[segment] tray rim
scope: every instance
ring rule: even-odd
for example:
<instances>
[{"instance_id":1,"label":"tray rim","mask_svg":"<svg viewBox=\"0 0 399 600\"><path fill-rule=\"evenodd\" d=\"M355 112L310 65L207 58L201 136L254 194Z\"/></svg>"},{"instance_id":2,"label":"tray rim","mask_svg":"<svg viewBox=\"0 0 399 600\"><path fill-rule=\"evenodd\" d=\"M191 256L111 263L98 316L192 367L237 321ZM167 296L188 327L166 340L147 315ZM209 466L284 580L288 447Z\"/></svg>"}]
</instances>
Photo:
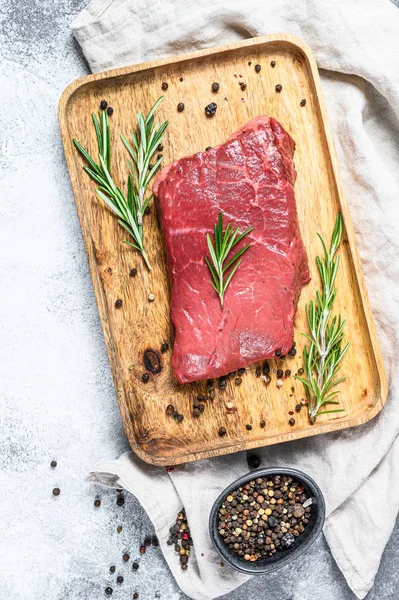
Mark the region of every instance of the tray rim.
<instances>
[{"instance_id":1,"label":"tray rim","mask_svg":"<svg viewBox=\"0 0 399 600\"><path fill-rule=\"evenodd\" d=\"M67 86L60 97L58 108L58 118L64 150L88 261L102 328L104 336L124 431L130 446L137 456L147 463L158 466L178 465L184 463L266 446L341 430L364 424L376 416L384 406L388 392L388 384L380 346L355 236L347 198L344 188L317 65L309 46L300 38L291 34L275 33L180 55L173 56L92 74L76 79ZM84 205L79 196L79 181L76 164L73 158L73 147L69 132L67 113L68 104L77 91L88 84L117 77L122 77L172 64L184 62L252 46L261 46L275 42L285 43L304 56L307 62L316 92L316 98L323 123L327 148L330 157L334 179L344 221L363 307L374 358L379 376L378 394L374 406L360 415L341 421L330 421L289 432L276 434L264 440L248 441L214 449L191 452L185 455L180 454L173 459L156 456L145 450L138 444L131 424L132 416L130 412L122 382L123 378L116 357L116 343L112 336L107 317L107 308L94 253L89 234L90 228Z\"/></svg>"}]
</instances>

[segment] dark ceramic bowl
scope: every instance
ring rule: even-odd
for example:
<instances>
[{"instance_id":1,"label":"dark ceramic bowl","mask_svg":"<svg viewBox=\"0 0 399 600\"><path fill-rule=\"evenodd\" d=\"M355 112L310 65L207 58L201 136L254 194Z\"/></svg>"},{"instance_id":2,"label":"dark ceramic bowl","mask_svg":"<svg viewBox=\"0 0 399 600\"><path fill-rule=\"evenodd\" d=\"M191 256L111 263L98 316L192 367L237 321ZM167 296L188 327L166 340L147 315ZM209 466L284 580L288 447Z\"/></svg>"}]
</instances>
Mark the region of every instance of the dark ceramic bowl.
<instances>
[{"instance_id":1,"label":"dark ceramic bowl","mask_svg":"<svg viewBox=\"0 0 399 600\"><path fill-rule=\"evenodd\" d=\"M308 475L295 469L274 467L276 468L263 468L257 469L241 477L228 486L219 496L215 502L210 513L209 526L210 535L214 545L224 562L239 571L249 574L260 574L269 573L282 567L293 561L313 544L321 532L325 519L325 503L323 495L319 487ZM218 517L218 511L223 501L230 492L256 478L279 474L277 475L288 475L293 477L304 485L306 493L312 498L312 509L310 518L303 533L296 539L296 543L292 548L278 552L271 557L259 561L249 562L238 556L223 542L223 538L219 535L217 527Z\"/></svg>"}]
</instances>

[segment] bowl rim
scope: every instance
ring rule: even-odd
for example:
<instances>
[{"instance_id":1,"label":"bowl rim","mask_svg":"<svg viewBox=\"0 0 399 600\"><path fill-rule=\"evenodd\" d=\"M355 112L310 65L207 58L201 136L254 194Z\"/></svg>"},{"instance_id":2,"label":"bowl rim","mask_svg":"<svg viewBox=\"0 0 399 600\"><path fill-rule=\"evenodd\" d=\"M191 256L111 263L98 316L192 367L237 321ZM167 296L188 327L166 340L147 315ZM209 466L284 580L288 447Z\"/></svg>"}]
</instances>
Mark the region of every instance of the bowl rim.
<instances>
[{"instance_id":1,"label":"bowl rim","mask_svg":"<svg viewBox=\"0 0 399 600\"><path fill-rule=\"evenodd\" d=\"M303 472L294 468L284 467L260 467L241 476L226 487L219 495L212 506L209 517L209 534L212 541L213 545L224 562L230 565L234 569L244 573L254 575L267 573L280 569L293 561L301 554L310 548L319 536L322 530L325 520L325 503L324 496L320 488L317 484L310 476ZM250 568L252 564L260 565L257 563L245 563L242 558L235 556L232 552L217 535L217 517L218 509L226 495L240 486L260 476L272 475L288 475L293 476L307 485L316 499L317 512L316 521L312 529L308 538L299 546L295 547L287 554L273 563L265 564L264 567Z\"/></svg>"}]
</instances>

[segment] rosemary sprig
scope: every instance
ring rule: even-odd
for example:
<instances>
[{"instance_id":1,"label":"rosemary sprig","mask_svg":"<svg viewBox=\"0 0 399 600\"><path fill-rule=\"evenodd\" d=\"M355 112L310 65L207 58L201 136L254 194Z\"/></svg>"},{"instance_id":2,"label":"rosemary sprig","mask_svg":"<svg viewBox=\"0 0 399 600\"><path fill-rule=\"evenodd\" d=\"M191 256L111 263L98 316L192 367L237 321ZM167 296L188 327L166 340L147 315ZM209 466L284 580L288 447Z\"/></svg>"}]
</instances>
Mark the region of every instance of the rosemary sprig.
<instances>
[{"instance_id":1,"label":"rosemary sprig","mask_svg":"<svg viewBox=\"0 0 399 600\"><path fill-rule=\"evenodd\" d=\"M110 173L111 167L111 149L109 119L106 111L101 111L98 116L93 113L92 117L97 139L99 164L95 161L77 140L73 139L74 145L82 155L88 164L83 167L86 172L99 186L96 193L118 217L118 222L130 235L134 242L124 239L125 243L140 251L149 270L152 270L144 247L143 228L143 215L153 195L144 198L149 182L162 161L162 156L157 160L154 165L150 165L150 161L163 137L168 123L167 121L160 126L154 123L154 114L163 97L155 103L146 118L142 113L137 113L138 132L132 132L133 148L122 134L121 138L133 161L127 160L131 172L128 177L126 195L115 184Z\"/></svg>"},{"instance_id":2,"label":"rosemary sprig","mask_svg":"<svg viewBox=\"0 0 399 600\"><path fill-rule=\"evenodd\" d=\"M337 412L343 412L343 409L337 409L321 410L325 405L340 404L336 397L340 390L331 391L334 387L343 382L346 378L337 376L341 368L341 362L351 344L347 343L343 349L341 348L344 336L344 327L347 321L342 319L340 315L333 317L330 323L333 306L337 291L334 286L339 264L339 258L336 253L340 244L342 233L342 215L338 214L332 236L330 248L328 250L322 237L318 234L324 250L324 258L316 257L316 262L320 275L323 290L316 292L316 300L311 302L305 308L310 334L303 334L309 341L309 349L305 344L303 352L303 359L306 378L297 376L295 377L304 384L308 405L309 420L313 424L319 415Z\"/></svg>"},{"instance_id":3,"label":"rosemary sprig","mask_svg":"<svg viewBox=\"0 0 399 600\"><path fill-rule=\"evenodd\" d=\"M223 223L222 212L218 213L218 221L214 226L214 245L209 234L206 235L209 252L212 260L213 266L207 255L205 258L206 263L212 276L211 284L219 296L222 310L224 306L224 295L227 287L238 268L241 263L240 256L249 248L250 244L244 246L225 264L229 254L234 247L249 233L254 230L251 227L239 235L238 229L229 224L223 233ZM230 272L227 275L227 271L231 268Z\"/></svg>"}]
</instances>

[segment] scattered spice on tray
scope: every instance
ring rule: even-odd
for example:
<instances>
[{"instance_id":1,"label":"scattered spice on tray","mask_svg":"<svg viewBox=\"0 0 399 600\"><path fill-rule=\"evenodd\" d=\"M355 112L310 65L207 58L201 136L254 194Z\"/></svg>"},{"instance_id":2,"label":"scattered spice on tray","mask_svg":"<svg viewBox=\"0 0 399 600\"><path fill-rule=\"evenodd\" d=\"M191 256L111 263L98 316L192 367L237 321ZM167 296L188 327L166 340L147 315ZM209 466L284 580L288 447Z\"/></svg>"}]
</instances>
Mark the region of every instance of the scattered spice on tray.
<instances>
[{"instance_id":1,"label":"scattered spice on tray","mask_svg":"<svg viewBox=\"0 0 399 600\"><path fill-rule=\"evenodd\" d=\"M241 369L237 369L239 370L237 371L240 376L244 374L245 372L245 368L239 368Z\"/></svg>"},{"instance_id":2,"label":"scattered spice on tray","mask_svg":"<svg viewBox=\"0 0 399 600\"><path fill-rule=\"evenodd\" d=\"M212 149L212 147L211 146L207 146L205 149L205 151L208 151Z\"/></svg>"},{"instance_id":3,"label":"scattered spice on tray","mask_svg":"<svg viewBox=\"0 0 399 600\"><path fill-rule=\"evenodd\" d=\"M217 108L217 104L214 102L212 102L205 107L205 112L208 117L214 116L216 113Z\"/></svg>"},{"instance_id":4,"label":"scattered spice on tray","mask_svg":"<svg viewBox=\"0 0 399 600\"><path fill-rule=\"evenodd\" d=\"M165 91L168 89L168 84L167 82L163 82L161 86L161 88L164 92Z\"/></svg>"},{"instance_id":5,"label":"scattered spice on tray","mask_svg":"<svg viewBox=\"0 0 399 600\"><path fill-rule=\"evenodd\" d=\"M149 302L153 302L155 299L155 295L152 293L151 292L148 296L148 300Z\"/></svg>"},{"instance_id":6,"label":"scattered spice on tray","mask_svg":"<svg viewBox=\"0 0 399 600\"><path fill-rule=\"evenodd\" d=\"M53 468L57 467L57 461L53 460L52 460L50 464L51 467Z\"/></svg>"},{"instance_id":7,"label":"scattered spice on tray","mask_svg":"<svg viewBox=\"0 0 399 600\"><path fill-rule=\"evenodd\" d=\"M128 562L130 558L130 555L128 553L124 553L122 557L124 562Z\"/></svg>"},{"instance_id":8,"label":"scattered spice on tray","mask_svg":"<svg viewBox=\"0 0 399 600\"><path fill-rule=\"evenodd\" d=\"M139 598L139 594L138 592L134 592L133 597L134 600L137 600Z\"/></svg>"},{"instance_id":9,"label":"scattered spice on tray","mask_svg":"<svg viewBox=\"0 0 399 600\"><path fill-rule=\"evenodd\" d=\"M245 425L247 426L245 426L248 431L252 430L252 425L248 424Z\"/></svg>"},{"instance_id":10,"label":"scattered spice on tray","mask_svg":"<svg viewBox=\"0 0 399 600\"><path fill-rule=\"evenodd\" d=\"M277 388L278 387L282 387L283 385L283 383L281 379L278 379L276 383Z\"/></svg>"},{"instance_id":11,"label":"scattered spice on tray","mask_svg":"<svg viewBox=\"0 0 399 600\"><path fill-rule=\"evenodd\" d=\"M185 107L184 103L180 102L181 103L178 103L177 107L177 111L179 112L183 112L185 108Z\"/></svg>"},{"instance_id":12,"label":"scattered spice on tray","mask_svg":"<svg viewBox=\"0 0 399 600\"><path fill-rule=\"evenodd\" d=\"M278 370L277 371L277 378L279 378L279 379L283 377L284 373L284 371L280 369Z\"/></svg>"},{"instance_id":13,"label":"scattered spice on tray","mask_svg":"<svg viewBox=\"0 0 399 600\"><path fill-rule=\"evenodd\" d=\"M117 299L115 302L115 308L119 308L121 307L123 303L121 299Z\"/></svg>"},{"instance_id":14,"label":"scattered spice on tray","mask_svg":"<svg viewBox=\"0 0 399 600\"><path fill-rule=\"evenodd\" d=\"M309 521L311 510L311 501L303 485L289 476L276 474L272 476L257 478L229 493L220 506L218 516L218 531L224 542L233 552L246 561L253 562L264 559L295 545L297 539L304 531Z\"/></svg>"},{"instance_id":15,"label":"scattered spice on tray","mask_svg":"<svg viewBox=\"0 0 399 600\"><path fill-rule=\"evenodd\" d=\"M106 110L108 105L107 101L103 100L100 103L100 109L102 110Z\"/></svg>"},{"instance_id":16,"label":"scattered spice on tray","mask_svg":"<svg viewBox=\"0 0 399 600\"><path fill-rule=\"evenodd\" d=\"M52 492L54 496L59 496L60 494L60 489L58 488L54 488Z\"/></svg>"},{"instance_id":17,"label":"scattered spice on tray","mask_svg":"<svg viewBox=\"0 0 399 600\"><path fill-rule=\"evenodd\" d=\"M289 420L290 427L291 426L295 425L295 418L291 417Z\"/></svg>"},{"instance_id":18,"label":"scattered spice on tray","mask_svg":"<svg viewBox=\"0 0 399 600\"><path fill-rule=\"evenodd\" d=\"M306 99L302 99L300 102L300 106L303 107L306 105Z\"/></svg>"},{"instance_id":19,"label":"scattered spice on tray","mask_svg":"<svg viewBox=\"0 0 399 600\"><path fill-rule=\"evenodd\" d=\"M183 81L183 77L180 77L179 80L181 83Z\"/></svg>"},{"instance_id":20,"label":"scattered spice on tray","mask_svg":"<svg viewBox=\"0 0 399 600\"><path fill-rule=\"evenodd\" d=\"M115 573L116 569L116 568L115 566L111 566L110 569L110 573Z\"/></svg>"},{"instance_id":21,"label":"scattered spice on tray","mask_svg":"<svg viewBox=\"0 0 399 600\"><path fill-rule=\"evenodd\" d=\"M161 352L165 352L168 351L169 347L169 344L166 342L164 342L161 347Z\"/></svg>"},{"instance_id":22,"label":"scattered spice on tray","mask_svg":"<svg viewBox=\"0 0 399 600\"><path fill-rule=\"evenodd\" d=\"M241 385L242 381L242 378L241 377L237 377L236 379L235 377L235 383L237 386Z\"/></svg>"},{"instance_id":23,"label":"scattered spice on tray","mask_svg":"<svg viewBox=\"0 0 399 600\"><path fill-rule=\"evenodd\" d=\"M289 350L288 355L292 357L296 355L297 353L297 351L295 347L293 347Z\"/></svg>"},{"instance_id":24,"label":"scattered spice on tray","mask_svg":"<svg viewBox=\"0 0 399 600\"><path fill-rule=\"evenodd\" d=\"M218 92L220 88L220 84L217 82L213 82L212 85L212 91L214 92Z\"/></svg>"},{"instance_id":25,"label":"scattered spice on tray","mask_svg":"<svg viewBox=\"0 0 399 600\"><path fill-rule=\"evenodd\" d=\"M247 84L245 82L241 81L240 83L240 87L242 91L245 91L247 87Z\"/></svg>"},{"instance_id":26,"label":"scattered spice on tray","mask_svg":"<svg viewBox=\"0 0 399 600\"><path fill-rule=\"evenodd\" d=\"M117 576L116 580L118 584L122 584L124 580L123 576L122 575L118 575L120 576Z\"/></svg>"},{"instance_id":27,"label":"scattered spice on tray","mask_svg":"<svg viewBox=\"0 0 399 600\"><path fill-rule=\"evenodd\" d=\"M109 596L113 594L113 589L109 586L105 588L105 594Z\"/></svg>"},{"instance_id":28,"label":"scattered spice on tray","mask_svg":"<svg viewBox=\"0 0 399 600\"><path fill-rule=\"evenodd\" d=\"M101 506L101 500L99 499L95 499L94 504L95 507L97 508Z\"/></svg>"},{"instance_id":29,"label":"scattered spice on tray","mask_svg":"<svg viewBox=\"0 0 399 600\"><path fill-rule=\"evenodd\" d=\"M221 437L225 435L226 435L227 431L225 427L220 427L219 430L219 436L221 436Z\"/></svg>"},{"instance_id":30,"label":"scattered spice on tray","mask_svg":"<svg viewBox=\"0 0 399 600\"><path fill-rule=\"evenodd\" d=\"M255 72L258 73L261 71L261 66L260 64L256 64L255 67Z\"/></svg>"},{"instance_id":31,"label":"scattered spice on tray","mask_svg":"<svg viewBox=\"0 0 399 600\"><path fill-rule=\"evenodd\" d=\"M261 367L257 367L255 373L256 377L260 378L259 377L261 376L262 372L262 371Z\"/></svg>"},{"instance_id":32,"label":"scattered spice on tray","mask_svg":"<svg viewBox=\"0 0 399 600\"><path fill-rule=\"evenodd\" d=\"M276 61L272 60L271 63L270 62L272 68L275 68L276 64Z\"/></svg>"},{"instance_id":33,"label":"scattered spice on tray","mask_svg":"<svg viewBox=\"0 0 399 600\"><path fill-rule=\"evenodd\" d=\"M135 561L132 564L132 569L133 571L137 571L139 568L139 562Z\"/></svg>"},{"instance_id":34,"label":"scattered spice on tray","mask_svg":"<svg viewBox=\"0 0 399 600\"><path fill-rule=\"evenodd\" d=\"M296 403L295 410L298 414L301 410L302 406L299 402L297 405Z\"/></svg>"},{"instance_id":35,"label":"scattered spice on tray","mask_svg":"<svg viewBox=\"0 0 399 600\"><path fill-rule=\"evenodd\" d=\"M282 86L281 84L277 84L275 87L276 92L280 93L282 90Z\"/></svg>"},{"instance_id":36,"label":"scattered spice on tray","mask_svg":"<svg viewBox=\"0 0 399 600\"><path fill-rule=\"evenodd\" d=\"M176 523L170 529L170 536L166 543L169 545L174 545L176 552L180 558L181 570L186 571L188 567L188 563L190 555L190 548L193 544L185 511L184 508L177 515Z\"/></svg>"},{"instance_id":37,"label":"scattered spice on tray","mask_svg":"<svg viewBox=\"0 0 399 600\"><path fill-rule=\"evenodd\" d=\"M129 273L129 274L131 277L135 277L137 274L137 270L136 268L132 268Z\"/></svg>"},{"instance_id":38,"label":"scattered spice on tray","mask_svg":"<svg viewBox=\"0 0 399 600\"><path fill-rule=\"evenodd\" d=\"M121 495L119 495L116 502L119 507L120 505L120 507L124 505L125 501L124 497Z\"/></svg>"},{"instance_id":39,"label":"scattered spice on tray","mask_svg":"<svg viewBox=\"0 0 399 600\"><path fill-rule=\"evenodd\" d=\"M166 409L166 413L171 416L173 415L174 411L175 410L173 405L169 404L171 405L168 405Z\"/></svg>"},{"instance_id":40,"label":"scattered spice on tray","mask_svg":"<svg viewBox=\"0 0 399 600\"><path fill-rule=\"evenodd\" d=\"M145 384L146 383L149 381L149 375L147 373L143 373L145 374L142 374L142 380Z\"/></svg>"},{"instance_id":41,"label":"scattered spice on tray","mask_svg":"<svg viewBox=\"0 0 399 600\"><path fill-rule=\"evenodd\" d=\"M259 422L261 428L264 428L266 424L265 420L262 417L260 420L260 424Z\"/></svg>"}]
</instances>

